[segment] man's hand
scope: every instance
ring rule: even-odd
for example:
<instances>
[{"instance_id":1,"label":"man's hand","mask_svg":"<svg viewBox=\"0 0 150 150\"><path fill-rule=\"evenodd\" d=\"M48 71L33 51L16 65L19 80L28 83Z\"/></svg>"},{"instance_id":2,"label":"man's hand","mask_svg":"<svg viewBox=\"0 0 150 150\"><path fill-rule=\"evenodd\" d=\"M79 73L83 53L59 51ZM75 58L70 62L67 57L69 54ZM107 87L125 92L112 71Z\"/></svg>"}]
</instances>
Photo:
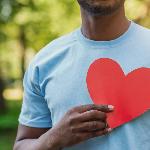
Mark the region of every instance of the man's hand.
<instances>
[{"instance_id":1,"label":"man's hand","mask_svg":"<svg viewBox=\"0 0 150 150\"><path fill-rule=\"evenodd\" d=\"M50 143L51 146L52 144L52 143L58 147L59 147L59 149L67 147L74 145L91 138L103 135L111 131L111 130L108 126L106 120L107 116L106 113L113 111L113 106L109 105L99 105L91 104L89 105L84 105L72 108L72 109L68 111L60 121L50 130L50 134L53 139L48 139Z\"/></svg>"}]
</instances>

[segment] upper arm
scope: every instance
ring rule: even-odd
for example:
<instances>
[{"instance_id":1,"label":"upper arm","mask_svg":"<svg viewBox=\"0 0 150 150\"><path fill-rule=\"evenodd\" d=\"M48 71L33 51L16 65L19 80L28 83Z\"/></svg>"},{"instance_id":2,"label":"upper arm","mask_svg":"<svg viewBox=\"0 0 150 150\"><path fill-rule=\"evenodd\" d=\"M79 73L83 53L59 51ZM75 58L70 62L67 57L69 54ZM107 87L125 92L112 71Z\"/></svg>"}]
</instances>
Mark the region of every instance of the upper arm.
<instances>
[{"instance_id":1,"label":"upper arm","mask_svg":"<svg viewBox=\"0 0 150 150\"><path fill-rule=\"evenodd\" d=\"M19 123L25 126L36 128L48 128L52 127L51 114L50 110L49 110L47 102L46 103L44 92L43 94L44 89L41 88L39 79L41 75L39 72L39 68L33 64L30 64L28 68L25 73L23 81L24 92L23 97L23 101L20 115L19 116Z\"/></svg>"},{"instance_id":2,"label":"upper arm","mask_svg":"<svg viewBox=\"0 0 150 150\"><path fill-rule=\"evenodd\" d=\"M24 92L23 97L23 101L20 115L19 116L19 120L18 118L19 123L17 135L14 147L15 150L21 149L23 150L23 146L26 149L36 149L35 146L39 147L39 146L36 142L39 137L49 130L52 126L51 113L48 107L47 101L45 100L44 89L43 87L42 89L40 77L42 75L42 71L40 74L39 71L39 67L34 64L35 62L34 63L30 63L29 66L26 71L24 76L23 83Z\"/></svg>"},{"instance_id":3,"label":"upper arm","mask_svg":"<svg viewBox=\"0 0 150 150\"><path fill-rule=\"evenodd\" d=\"M43 149L43 145L41 145L39 141L37 139L44 134L50 129L48 128L35 128L26 126L19 124L18 129L17 135L14 145L13 150L21 150L19 149L24 150L29 149L33 150L38 149Z\"/></svg>"},{"instance_id":4,"label":"upper arm","mask_svg":"<svg viewBox=\"0 0 150 150\"><path fill-rule=\"evenodd\" d=\"M49 130L51 128L38 128L30 127L19 124L17 133L16 142L19 141L26 139L37 139L38 138Z\"/></svg>"}]
</instances>

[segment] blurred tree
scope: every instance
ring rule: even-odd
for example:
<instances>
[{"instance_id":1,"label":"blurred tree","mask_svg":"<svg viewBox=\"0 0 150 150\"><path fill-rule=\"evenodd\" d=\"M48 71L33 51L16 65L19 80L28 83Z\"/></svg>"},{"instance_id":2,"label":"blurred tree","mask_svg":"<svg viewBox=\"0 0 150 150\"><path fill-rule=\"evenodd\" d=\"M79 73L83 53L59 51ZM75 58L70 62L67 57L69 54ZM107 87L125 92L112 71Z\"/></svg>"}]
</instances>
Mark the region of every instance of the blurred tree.
<instances>
[{"instance_id":1,"label":"blurred tree","mask_svg":"<svg viewBox=\"0 0 150 150\"><path fill-rule=\"evenodd\" d=\"M75 1L65 0L57 1L59 0L53 0L49 1L43 0L1 0L0 3L0 61L1 65L0 66L1 72L0 81L1 81L6 81L8 82L2 82L4 83L10 86L10 81L14 81L22 79L25 71L26 66L29 60L28 56L41 48L46 44L52 40L65 33L70 31L74 28L77 27L80 21L78 13L79 13L77 5L75 5ZM4 87L1 82L0 83L1 88L0 92L0 96L4 90ZM0 100L1 102L3 98L1 98ZM2 107L2 101L0 104Z\"/></svg>"},{"instance_id":2,"label":"blurred tree","mask_svg":"<svg viewBox=\"0 0 150 150\"><path fill-rule=\"evenodd\" d=\"M150 0L127 0L126 6L127 12L127 16L133 20L137 23L149 28L150 28Z\"/></svg>"},{"instance_id":3,"label":"blurred tree","mask_svg":"<svg viewBox=\"0 0 150 150\"><path fill-rule=\"evenodd\" d=\"M4 101L3 93L5 86L3 81L1 77L0 79L0 113L4 112L6 109L6 107Z\"/></svg>"},{"instance_id":4,"label":"blurred tree","mask_svg":"<svg viewBox=\"0 0 150 150\"><path fill-rule=\"evenodd\" d=\"M1 33L1 36L5 36L7 37L4 42L5 42L5 49L11 48L7 45L6 46L7 42L9 45L10 39L18 49L18 53L20 49L20 56L21 60L20 63L21 71L22 76L23 76L25 69L25 63L26 51L30 49L31 50L38 50L42 47L47 43L55 38L68 31L69 33L70 29L72 29L78 25L79 20L77 16L77 10L74 4L75 3L74 1L66 0L57 1L31 0L2 0L1 2L0 0L1 15L0 20L2 28L0 29ZM11 49L13 52L14 48L12 46ZM68 23L68 25L64 25ZM61 28L60 26L61 23Z\"/></svg>"}]
</instances>

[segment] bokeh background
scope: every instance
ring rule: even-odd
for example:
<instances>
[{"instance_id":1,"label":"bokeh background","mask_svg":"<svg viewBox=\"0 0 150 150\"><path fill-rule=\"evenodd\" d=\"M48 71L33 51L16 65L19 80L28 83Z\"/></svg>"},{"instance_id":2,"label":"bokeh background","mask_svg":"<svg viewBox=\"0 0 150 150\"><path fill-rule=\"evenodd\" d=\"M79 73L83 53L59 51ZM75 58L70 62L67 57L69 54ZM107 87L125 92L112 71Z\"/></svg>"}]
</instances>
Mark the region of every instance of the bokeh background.
<instances>
[{"instance_id":1,"label":"bokeh background","mask_svg":"<svg viewBox=\"0 0 150 150\"><path fill-rule=\"evenodd\" d=\"M25 71L30 61L33 57L41 48L54 39L71 31L78 27L81 23L79 7L76 0L0 0L0 150L12 150L12 146L15 139L18 122L18 117L21 107L23 90L22 85L22 79ZM138 23L146 27L150 28L150 0L126 0L126 14L128 18L133 20Z\"/></svg>"}]
</instances>

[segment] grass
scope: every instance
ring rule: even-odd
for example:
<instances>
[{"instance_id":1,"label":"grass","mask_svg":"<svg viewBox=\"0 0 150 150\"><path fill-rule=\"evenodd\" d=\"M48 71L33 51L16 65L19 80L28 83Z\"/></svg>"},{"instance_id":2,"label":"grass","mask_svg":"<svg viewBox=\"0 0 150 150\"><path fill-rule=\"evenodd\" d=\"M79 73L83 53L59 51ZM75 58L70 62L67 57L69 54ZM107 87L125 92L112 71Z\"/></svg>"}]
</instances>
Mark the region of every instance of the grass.
<instances>
[{"instance_id":1,"label":"grass","mask_svg":"<svg viewBox=\"0 0 150 150\"><path fill-rule=\"evenodd\" d=\"M20 111L21 105L21 101L6 101L7 109L7 111L3 114L0 115L0 150L12 150L13 144L16 136L16 132L18 124L18 118Z\"/></svg>"}]
</instances>

